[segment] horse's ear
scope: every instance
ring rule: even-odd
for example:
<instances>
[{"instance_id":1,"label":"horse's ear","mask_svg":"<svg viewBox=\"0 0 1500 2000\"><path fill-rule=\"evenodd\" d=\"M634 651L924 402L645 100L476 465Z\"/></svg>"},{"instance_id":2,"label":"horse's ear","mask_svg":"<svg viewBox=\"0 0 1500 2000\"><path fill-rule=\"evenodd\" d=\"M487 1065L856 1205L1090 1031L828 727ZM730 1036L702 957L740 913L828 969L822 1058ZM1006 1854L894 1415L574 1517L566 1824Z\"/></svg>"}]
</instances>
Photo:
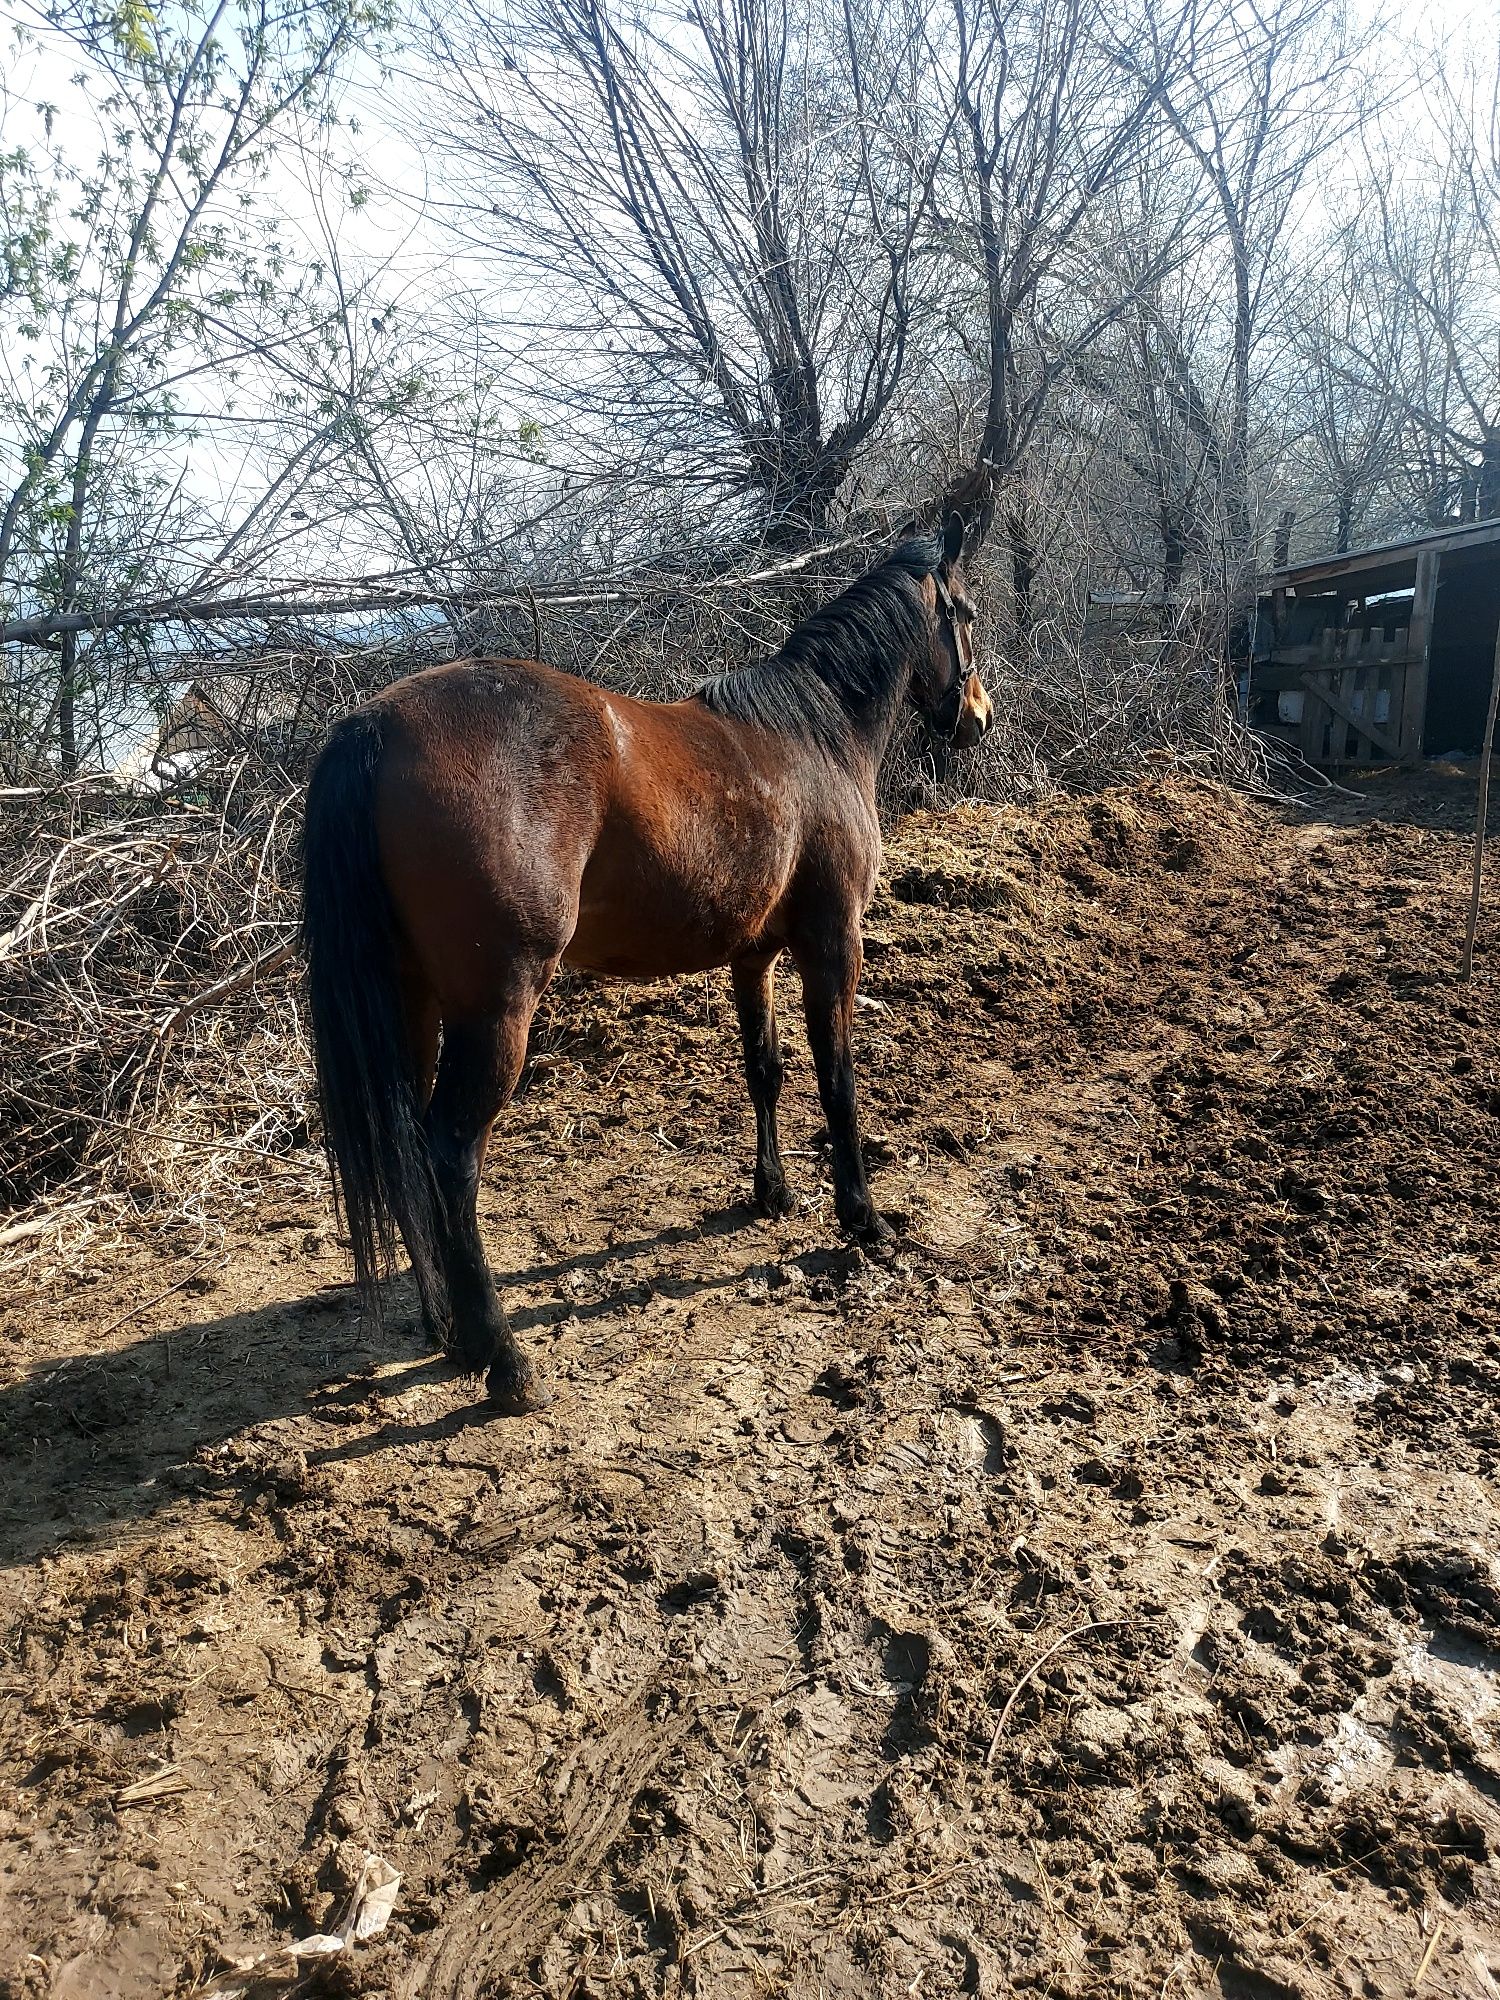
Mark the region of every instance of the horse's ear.
<instances>
[{"instance_id":1,"label":"horse's ear","mask_svg":"<svg viewBox=\"0 0 1500 2000\"><path fill-rule=\"evenodd\" d=\"M919 525L918 518L913 514L897 532L896 539L898 543L903 543L916 537L919 531Z\"/></svg>"},{"instance_id":2,"label":"horse's ear","mask_svg":"<svg viewBox=\"0 0 1500 2000\"><path fill-rule=\"evenodd\" d=\"M945 562L951 565L957 560L962 551L965 533L963 520L958 511L950 513L945 524L943 548Z\"/></svg>"}]
</instances>

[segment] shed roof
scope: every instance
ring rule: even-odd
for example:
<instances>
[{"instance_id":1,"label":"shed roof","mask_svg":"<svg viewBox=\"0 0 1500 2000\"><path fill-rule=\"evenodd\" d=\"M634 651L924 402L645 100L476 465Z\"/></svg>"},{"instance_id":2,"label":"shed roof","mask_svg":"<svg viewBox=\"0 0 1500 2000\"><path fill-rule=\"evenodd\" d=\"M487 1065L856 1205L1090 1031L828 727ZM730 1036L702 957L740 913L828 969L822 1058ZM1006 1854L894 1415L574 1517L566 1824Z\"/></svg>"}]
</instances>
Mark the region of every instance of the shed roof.
<instances>
[{"instance_id":1,"label":"shed roof","mask_svg":"<svg viewBox=\"0 0 1500 2000\"><path fill-rule=\"evenodd\" d=\"M1267 575L1266 588L1297 590L1321 584L1335 586L1345 579L1358 583L1361 590L1397 586L1409 576L1414 576L1417 558L1423 553L1466 554L1500 546L1500 515L1472 522L1453 524L1407 539L1341 553L1330 553L1291 564Z\"/></svg>"}]
</instances>

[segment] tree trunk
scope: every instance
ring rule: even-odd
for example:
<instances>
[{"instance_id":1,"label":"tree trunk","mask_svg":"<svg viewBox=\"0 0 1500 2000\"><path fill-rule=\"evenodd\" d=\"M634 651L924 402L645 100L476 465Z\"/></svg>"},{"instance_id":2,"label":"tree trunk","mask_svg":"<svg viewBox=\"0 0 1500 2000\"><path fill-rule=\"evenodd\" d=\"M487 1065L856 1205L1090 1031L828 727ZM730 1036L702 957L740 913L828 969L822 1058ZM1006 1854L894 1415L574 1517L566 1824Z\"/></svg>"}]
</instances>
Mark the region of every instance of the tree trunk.
<instances>
[{"instance_id":1,"label":"tree trunk","mask_svg":"<svg viewBox=\"0 0 1500 2000\"><path fill-rule=\"evenodd\" d=\"M1025 638L1031 633L1034 624L1033 593L1036 571L1036 558L1029 523L1019 510L1012 510L1007 518L1007 531L1011 546L1014 629L1018 637Z\"/></svg>"},{"instance_id":2,"label":"tree trunk","mask_svg":"<svg viewBox=\"0 0 1500 2000\"><path fill-rule=\"evenodd\" d=\"M816 443L806 454L800 454L790 467L784 465L767 496L771 522L766 539L771 546L801 549L809 538L825 534L839 492L850 469L849 455Z\"/></svg>"},{"instance_id":3,"label":"tree trunk","mask_svg":"<svg viewBox=\"0 0 1500 2000\"><path fill-rule=\"evenodd\" d=\"M1164 500L1160 508L1159 524L1163 548L1161 575L1162 601L1158 623L1163 637L1169 636L1175 627L1187 554L1186 524L1180 508Z\"/></svg>"},{"instance_id":4,"label":"tree trunk","mask_svg":"<svg viewBox=\"0 0 1500 2000\"><path fill-rule=\"evenodd\" d=\"M980 249L985 283L989 372L985 414L974 466L960 477L944 496L943 511L958 510L966 519L971 548L986 540L994 520L998 482L1010 472L1014 315L1005 285L1001 233L994 202L995 159L988 144L983 121L965 76L960 83L960 105L968 131L976 182ZM1029 606L1030 575L1025 592Z\"/></svg>"},{"instance_id":5,"label":"tree trunk","mask_svg":"<svg viewBox=\"0 0 1500 2000\"><path fill-rule=\"evenodd\" d=\"M1231 241L1234 259L1235 315L1233 334L1232 377L1233 384L1228 461L1225 467L1224 496L1227 565L1231 622L1248 608L1246 600L1251 587L1252 554L1249 491L1250 366L1253 337L1253 313L1248 250L1238 227L1231 227Z\"/></svg>"},{"instance_id":6,"label":"tree trunk","mask_svg":"<svg viewBox=\"0 0 1500 2000\"><path fill-rule=\"evenodd\" d=\"M77 776L79 766L76 725L76 690L77 632L64 633L60 643L59 668L60 677L57 712L59 767L64 780Z\"/></svg>"},{"instance_id":7,"label":"tree trunk","mask_svg":"<svg viewBox=\"0 0 1500 2000\"><path fill-rule=\"evenodd\" d=\"M1279 571L1289 567L1291 539L1296 519L1296 509L1286 507L1279 517L1273 545L1273 568Z\"/></svg>"},{"instance_id":8,"label":"tree trunk","mask_svg":"<svg viewBox=\"0 0 1500 2000\"><path fill-rule=\"evenodd\" d=\"M111 405L117 370L117 356L112 355L104 370L100 384L83 425L73 471L69 515L60 582L59 605L64 614L77 610L83 566L83 533L85 508L88 500L94 447L105 417ZM76 774L79 762L76 723L78 636L76 631L65 634L61 643L58 715L59 762L65 778Z\"/></svg>"},{"instance_id":9,"label":"tree trunk","mask_svg":"<svg viewBox=\"0 0 1500 2000\"><path fill-rule=\"evenodd\" d=\"M1476 506L1477 517L1483 519L1500 515L1500 430L1491 430L1486 433L1482 441L1477 485Z\"/></svg>"},{"instance_id":10,"label":"tree trunk","mask_svg":"<svg viewBox=\"0 0 1500 2000\"><path fill-rule=\"evenodd\" d=\"M1349 551L1351 541L1354 494L1351 486L1346 484L1341 487L1337 496L1336 537L1336 551L1341 554Z\"/></svg>"}]
</instances>

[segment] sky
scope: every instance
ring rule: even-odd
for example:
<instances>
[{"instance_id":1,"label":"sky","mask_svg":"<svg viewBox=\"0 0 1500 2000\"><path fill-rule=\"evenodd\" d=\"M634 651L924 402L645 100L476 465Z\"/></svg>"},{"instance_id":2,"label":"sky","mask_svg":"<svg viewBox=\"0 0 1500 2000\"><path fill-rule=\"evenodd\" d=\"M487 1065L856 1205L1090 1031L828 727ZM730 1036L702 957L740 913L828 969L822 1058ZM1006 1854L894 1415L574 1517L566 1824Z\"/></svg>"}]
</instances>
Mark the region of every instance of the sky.
<instances>
[{"instance_id":1,"label":"sky","mask_svg":"<svg viewBox=\"0 0 1500 2000\"><path fill-rule=\"evenodd\" d=\"M443 194L421 140L425 92L430 89L417 55L408 49L395 52L390 69L361 56L339 92L339 126L328 135L329 180L346 173L369 190L369 198L359 210L346 209L338 218L338 235L345 254L365 265L388 264L397 287L450 253L439 218ZM65 39L50 31L36 32L39 17L31 7L0 0L0 57L4 57L0 97L0 148L38 141L41 129L34 107L46 102L57 109L56 131L66 143L89 148L93 129L85 99L74 81L80 63ZM1419 38L1412 35L1409 17L1395 15L1388 0L1353 0L1354 20L1386 21L1398 51L1419 39L1477 51L1500 42L1500 9L1493 0L1423 0ZM300 164L287 159L277 168L287 217L310 247L322 245L328 229L330 188ZM1423 114L1420 98L1403 104L1399 117L1419 130ZM32 31L29 46L18 48L13 38L18 24Z\"/></svg>"}]
</instances>

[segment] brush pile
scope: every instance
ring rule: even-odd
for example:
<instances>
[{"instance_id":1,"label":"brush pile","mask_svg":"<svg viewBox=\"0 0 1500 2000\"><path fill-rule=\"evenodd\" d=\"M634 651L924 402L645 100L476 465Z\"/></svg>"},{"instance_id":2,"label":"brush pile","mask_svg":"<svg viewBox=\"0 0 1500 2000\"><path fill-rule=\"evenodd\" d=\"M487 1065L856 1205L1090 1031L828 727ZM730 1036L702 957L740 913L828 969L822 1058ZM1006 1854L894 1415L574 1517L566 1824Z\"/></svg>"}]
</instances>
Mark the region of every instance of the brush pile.
<instances>
[{"instance_id":1,"label":"brush pile","mask_svg":"<svg viewBox=\"0 0 1500 2000\"><path fill-rule=\"evenodd\" d=\"M187 1223L283 1161L307 1136L307 1080L294 973L295 908L292 855L299 787L275 783L243 752L192 795L153 797L95 785L6 801L3 833L6 867L0 894L0 1199L17 1210L48 1204L47 1222L171 1214ZM31 1216L0 1234L17 1247L43 1235L43 1218Z\"/></svg>"}]
</instances>

